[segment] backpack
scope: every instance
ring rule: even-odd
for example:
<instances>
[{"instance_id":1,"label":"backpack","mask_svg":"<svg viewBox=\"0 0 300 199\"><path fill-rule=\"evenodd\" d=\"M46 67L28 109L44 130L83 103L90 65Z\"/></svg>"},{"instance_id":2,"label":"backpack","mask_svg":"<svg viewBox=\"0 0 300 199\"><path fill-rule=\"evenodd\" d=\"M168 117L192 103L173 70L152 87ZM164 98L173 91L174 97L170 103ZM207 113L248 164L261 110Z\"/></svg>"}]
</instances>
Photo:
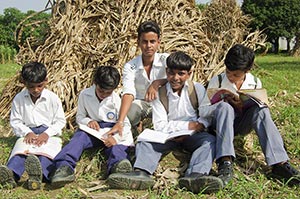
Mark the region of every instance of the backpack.
<instances>
[{"instance_id":1,"label":"backpack","mask_svg":"<svg viewBox=\"0 0 300 199\"><path fill-rule=\"evenodd\" d=\"M193 107L197 112L197 115L199 115L198 113L198 109L199 105L198 100L194 83L190 80L187 80L188 84L188 90L189 98ZM168 101L167 94L166 85L163 86L158 89L160 100L164 107L167 113L168 113Z\"/></svg>"}]
</instances>

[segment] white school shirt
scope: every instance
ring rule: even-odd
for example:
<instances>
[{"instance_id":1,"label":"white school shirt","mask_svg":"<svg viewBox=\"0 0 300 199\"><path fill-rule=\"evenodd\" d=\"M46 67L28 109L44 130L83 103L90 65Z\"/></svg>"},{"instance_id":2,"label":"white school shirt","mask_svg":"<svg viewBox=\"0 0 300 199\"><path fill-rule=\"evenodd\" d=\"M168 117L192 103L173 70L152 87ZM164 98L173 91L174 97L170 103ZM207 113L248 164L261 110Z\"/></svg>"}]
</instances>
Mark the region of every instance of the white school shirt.
<instances>
[{"instance_id":1,"label":"white school shirt","mask_svg":"<svg viewBox=\"0 0 300 199\"><path fill-rule=\"evenodd\" d=\"M176 93L174 93L169 83L166 84L168 102L169 110L169 114L165 109L159 98L155 99L152 103L153 114L152 118L154 126L154 130L160 131L166 133L182 130L188 130L188 125L190 121L197 121L204 124L205 128L209 125L208 121L198 117L196 112L191 104L188 92L188 85L186 81L181 93L181 97ZM200 105L205 96L205 88L200 83L194 82L195 87L198 100L198 102Z\"/></svg>"},{"instance_id":2,"label":"white school shirt","mask_svg":"<svg viewBox=\"0 0 300 199\"><path fill-rule=\"evenodd\" d=\"M92 84L92 86L81 91L78 100L78 105L76 117L76 122L79 124L83 124L87 125L92 120L99 122L101 121L114 123L118 120L118 116L120 108L121 100L119 96L114 92L109 96L103 99L100 103L96 95L96 86ZM125 118L124 123L122 138L118 133L113 136L118 144L128 145L133 145L133 139L131 131L131 126L128 118Z\"/></svg>"},{"instance_id":3,"label":"white school shirt","mask_svg":"<svg viewBox=\"0 0 300 199\"><path fill-rule=\"evenodd\" d=\"M251 73L247 72L246 75L245 79L240 89L253 89L258 88L256 89L262 88L262 84L259 78L258 79L257 77L255 82L255 78ZM205 98L200 106L200 112L199 110L200 116L204 117L211 116L214 110L218 103L211 105L210 101L207 95L206 94ZM231 91L232 93L237 94L238 89L234 83L230 82L225 73L225 72L221 74L222 79L220 88L223 88ZM219 80L218 76L214 76L209 82L207 89L212 88L219 88Z\"/></svg>"},{"instance_id":4,"label":"white school shirt","mask_svg":"<svg viewBox=\"0 0 300 199\"><path fill-rule=\"evenodd\" d=\"M149 80L146 72L147 71L145 71L142 59L142 55L140 55L130 61L124 65L123 72L123 76L122 80L123 88L122 94L131 94L133 95L135 99L144 99L144 97L149 86L154 80L161 79L165 79L166 77L166 58L167 58L169 54L165 53L155 53L151 71L150 74L150 78Z\"/></svg>"},{"instance_id":5,"label":"white school shirt","mask_svg":"<svg viewBox=\"0 0 300 199\"><path fill-rule=\"evenodd\" d=\"M40 97L35 104L32 101L28 89L24 89L24 90L17 94L13 100L12 105L10 117L10 124L14 132L17 137L23 137L33 131L28 127L37 127L41 125L45 125L49 127L45 132L50 136L61 135L62 128L66 125L66 121L64 113L62 106L61 101L57 95L51 91L47 89L43 89Z\"/></svg>"}]
</instances>

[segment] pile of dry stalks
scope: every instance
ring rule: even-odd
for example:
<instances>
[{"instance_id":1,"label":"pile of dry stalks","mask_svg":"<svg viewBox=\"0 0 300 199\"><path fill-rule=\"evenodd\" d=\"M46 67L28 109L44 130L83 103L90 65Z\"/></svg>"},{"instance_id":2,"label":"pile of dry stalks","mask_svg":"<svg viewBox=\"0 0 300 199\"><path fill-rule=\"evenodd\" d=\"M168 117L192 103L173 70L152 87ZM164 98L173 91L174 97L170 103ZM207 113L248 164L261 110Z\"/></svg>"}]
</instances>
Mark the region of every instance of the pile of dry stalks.
<instances>
[{"instance_id":1,"label":"pile of dry stalks","mask_svg":"<svg viewBox=\"0 0 300 199\"><path fill-rule=\"evenodd\" d=\"M97 66L104 65L115 65L122 74L122 65L140 53L136 45L137 28L140 23L149 19L157 21L161 28L162 34L160 52L171 52L177 50L183 50L193 57L196 62L193 79L202 82L206 82L214 75L223 71L223 58L229 48L236 43L242 43L255 49L264 46L265 37L258 32L250 33L247 27L250 19L244 15L235 0L215 0L201 13L192 0L124 0L120 1L102 0L57 0L55 4L50 0L47 5L52 7L52 19L48 22L50 27L48 36L42 44L36 45L37 38L28 38L26 43L19 43L20 50L17 56L17 62L22 65L30 61L38 61L43 63L47 66L49 73L49 81L48 88L58 94L62 101L69 126L73 128L78 95L81 90L91 85L92 70ZM5 88L0 99L0 116L8 118L11 102L16 93L20 91L24 86L18 82L18 76L14 76ZM21 40L23 26L30 26L34 28L33 24L28 24L25 19L17 30L17 41Z\"/></svg>"}]
</instances>

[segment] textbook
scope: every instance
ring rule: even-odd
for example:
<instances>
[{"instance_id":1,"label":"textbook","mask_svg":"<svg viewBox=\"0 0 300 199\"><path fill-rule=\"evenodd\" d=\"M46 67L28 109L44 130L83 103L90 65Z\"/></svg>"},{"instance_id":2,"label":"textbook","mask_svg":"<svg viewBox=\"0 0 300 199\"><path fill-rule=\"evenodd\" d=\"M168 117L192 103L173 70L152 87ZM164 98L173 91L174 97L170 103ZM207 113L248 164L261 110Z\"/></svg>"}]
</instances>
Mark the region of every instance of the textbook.
<instances>
[{"instance_id":1,"label":"textbook","mask_svg":"<svg viewBox=\"0 0 300 199\"><path fill-rule=\"evenodd\" d=\"M255 103L262 107L268 106L269 102L268 101L267 93L266 89L262 88L260 89L242 89L237 91L239 99L243 102L244 109L245 108L251 106L251 104ZM226 95L233 92L226 89L220 88L211 88L207 89L207 94L212 104L214 104L226 98Z\"/></svg>"},{"instance_id":2,"label":"textbook","mask_svg":"<svg viewBox=\"0 0 300 199\"><path fill-rule=\"evenodd\" d=\"M176 131L168 133L164 133L160 131L157 131L149 129L144 129L142 133L137 137L137 141L142 141L151 142L160 143L164 144L167 141L180 136L191 135L196 131L192 130L186 130Z\"/></svg>"},{"instance_id":3,"label":"textbook","mask_svg":"<svg viewBox=\"0 0 300 199\"><path fill-rule=\"evenodd\" d=\"M62 147L62 142L61 138L57 137L49 137L49 138L46 144L41 145L40 147L32 144L26 144L24 141L24 137L20 137L16 142L12 151L9 159L13 156L19 154L26 155L30 154L41 155L45 156L51 159L55 159L54 158L60 151Z\"/></svg>"},{"instance_id":4,"label":"textbook","mask_svg":"<svg viewBox=\"0 0 300 199\"><path fill-rule=\"evenodd\" d=\"M79 129L80 129L93 136L101 140L104 140L102 139L107 138L107 137L106 133L112 128L100 128L98 132L97 130L91 128L86 125L82 124L79 124Z\"/></svg>"}]
</instances>

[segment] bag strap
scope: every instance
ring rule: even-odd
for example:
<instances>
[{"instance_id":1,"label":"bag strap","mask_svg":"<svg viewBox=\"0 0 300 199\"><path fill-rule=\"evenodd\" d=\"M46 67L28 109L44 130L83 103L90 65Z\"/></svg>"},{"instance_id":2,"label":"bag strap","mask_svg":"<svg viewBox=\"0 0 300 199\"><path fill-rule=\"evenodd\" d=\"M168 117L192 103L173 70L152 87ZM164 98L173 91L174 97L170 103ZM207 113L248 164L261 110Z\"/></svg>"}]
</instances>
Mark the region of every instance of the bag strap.
<instances>
[{"instance_id":1,"label":"bag strap","mask_svg":"<svg viewBox=\"0 0 300 199\"><path fill-rule=\"evenodd\" d=\"M195 110L197 111L197 115L199 115L198 112L198 107L199 105L198 100L194 83L190 80L186 80L188 81L188 92L189 98L194 109ZM167 113L169 112L168 102L167 94L166 85L163 86L158 89L159 95L160 100L164 107Z\"/></svg>"},{"instance_id":2,"label":"bag strap","mask_svg":"<svg viewBox=\"0 0 300 199\"><path fill-rule=\"evenodd\" d=\"M221 88L222 80L222 75L220 73L218 76L219 86L219 88Z\"/></svg>"}]
</instances>

